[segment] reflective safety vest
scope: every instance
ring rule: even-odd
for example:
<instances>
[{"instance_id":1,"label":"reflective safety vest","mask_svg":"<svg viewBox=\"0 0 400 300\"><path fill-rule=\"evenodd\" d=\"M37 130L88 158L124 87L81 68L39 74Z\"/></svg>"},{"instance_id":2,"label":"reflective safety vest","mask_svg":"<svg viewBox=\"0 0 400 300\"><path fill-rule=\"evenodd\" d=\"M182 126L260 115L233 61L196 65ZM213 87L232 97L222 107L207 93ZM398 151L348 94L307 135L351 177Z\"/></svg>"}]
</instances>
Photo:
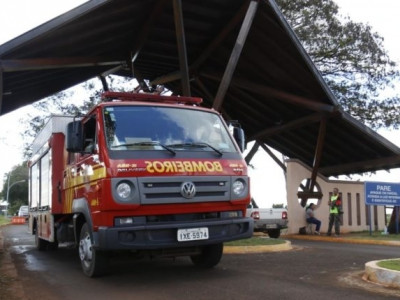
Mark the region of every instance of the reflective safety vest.
<instances>
[{"instance_id":1,"label":"reflective safety vest","mask_svg":"<svg viewBox=\"0 0 400 300\"><path fill-rule=\"evenodd\" d=\"M337 195L332 195L330 199L331 201L330 213L335 214L339 214L339 210L337 206L335 206L336 200L338 199L339 195L339 194Z\"/></svg>"}]
</instances>

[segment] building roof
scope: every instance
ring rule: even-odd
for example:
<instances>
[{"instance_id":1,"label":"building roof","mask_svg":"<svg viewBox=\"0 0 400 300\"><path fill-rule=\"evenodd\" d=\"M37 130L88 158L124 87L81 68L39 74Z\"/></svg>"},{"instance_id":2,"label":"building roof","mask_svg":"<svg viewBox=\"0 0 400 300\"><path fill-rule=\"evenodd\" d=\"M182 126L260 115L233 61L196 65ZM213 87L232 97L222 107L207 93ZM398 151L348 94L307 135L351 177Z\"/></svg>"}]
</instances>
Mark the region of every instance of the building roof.
<instances>
[{"instance_id":1,"label":"building roof","mask_svg":"<svg viewBox=\"0 0 400 300\"><path fill-rule=\"evenodd\" d=\"M135 77L141 82L148 82L153 85L163 84L175 94L190 94L204 99L205 106L214 107L220 110L227 119L239 120L246 132L247 138L269 146L281 152L288 157L299 159L310 166L318 166L319 172L326 176L355 173L400 167L400 149L344 112L289 26L273 0L256 1L242 0L171 0L92 0L0 46L0 112L4 114L87 80L94 77L115 74Z\"/></svg>"}]
</instances>

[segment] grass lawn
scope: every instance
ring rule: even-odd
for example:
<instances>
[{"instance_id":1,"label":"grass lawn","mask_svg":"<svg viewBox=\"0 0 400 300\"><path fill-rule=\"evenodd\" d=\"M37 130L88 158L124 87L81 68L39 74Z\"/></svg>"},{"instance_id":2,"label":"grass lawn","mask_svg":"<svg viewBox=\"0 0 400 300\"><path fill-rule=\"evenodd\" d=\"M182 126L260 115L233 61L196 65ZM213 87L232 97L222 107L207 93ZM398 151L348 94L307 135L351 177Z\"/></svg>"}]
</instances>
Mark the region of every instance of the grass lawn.
<instances>
[{"instance_id":1,"label":"grass lawn","mask_svg":"<svg viewBox=\"0 0 400 300\"><path fill-rule=\"evenodd\" d=\"M392 270L400 271L400 259L395 259L391 260L386 260L378 262L377 265L380 267Z\"/></svg>"},{"instance_id":2,"label":"grass lawn","mask_svg":"<svg viewBox=\"0 0 400 300\"><path fill-rule=\"evenodd\" d=\"M11 221L10 219L5 217L6 216L0 215L0 226L6 224L10 223Z\"/></svg>"},{"instance_id":3,"label":"grass lawn","mask_svg":"<svg viewBox=\"0 0 400 300\"><path fill-rule=\"evenodd\" d=\"M359 239L378 240L383 240L400 241L400 234L382 234L382 231L372 231L371 235L369 231L364 231L362 232L355 232L343 235L343 238L347 238L346 237L354 239Z\"/></svg>"},{"instance_id":4,"label":"grass lawn","mask_svg":"<svg viewBox=\"0 0 400 300\"><path fill-rule=\"evenodd\" d=\"M281 244L285 243L285 240L281 239L273 239L265 237L251 237L253 238L239 240L225 243L224 245L229 246L251 246L270 245L274 245Z\"/></svg>"}]
</instances>

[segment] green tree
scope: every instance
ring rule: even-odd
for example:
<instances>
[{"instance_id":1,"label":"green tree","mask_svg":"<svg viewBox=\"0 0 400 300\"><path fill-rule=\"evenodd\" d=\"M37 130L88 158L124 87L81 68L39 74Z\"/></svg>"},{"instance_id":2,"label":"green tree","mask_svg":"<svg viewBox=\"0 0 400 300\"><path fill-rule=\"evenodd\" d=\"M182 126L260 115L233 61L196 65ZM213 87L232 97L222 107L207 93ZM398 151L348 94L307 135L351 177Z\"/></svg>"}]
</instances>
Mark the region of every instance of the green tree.
<instances>
[{"instance_id":1,"label":"green tree","mask_svg":"<svg viewBox=\"0 0 400 300\"><path fill-rule=\"evenodd\" d=\"M31 148L33 140L49 119L51 115L59 115L82 116L86 114L89 110L101 100L101 96L103 89L98 79L94 78L71 88L48 97L33 104L35 111L22 119L21 122L25 124L25 129L22 134L24 141L24 158L28 160L32 156ZM133 90L137 85L136 80L119 76L108 76L107 79L108 86L114 91L118 91Z\"/></svg>"},{"instance_id":2,"label":"green tree","mask_svg":"<svg viewBox=\"0 0 400 300\"><path fill-rule=\"evenodd\" d=\"M25 162L20 165L13 167L11 171L5 176L3 183L3 189L1 195L3 199L7 200L7 190L8 192L8 203L9 201L8 213L13 216L18 210L21 205L28 205L28 170L27 163Z\"/></svg>"},{"instance_id":3,"label":"green tree","mask_svg":"<svg viewBox=\"0 0 400 300\"><path fill-rule=\"evenodd\" d=\"M388 88L393 87L393 83L399 80L399 72L396 65L389 57L383 46L383 39L378 33L372 32L372 28L368 25L351 21L348 17L341 16L338 11L338 7L333 0L276 0L288 22L296 33L299 39L340 103L346 111L364 123L374 128L387 127L399 128L400 122L399 104L400 100L398 95L388 97L384 95L383 91Z\"/></svg>"},{"instance_id":4,"label":"green tree","mask_svg":"<svg viewBox=\"0 0 400 300\"><path fill-rule=\"evenodd\" d=\"M51 115L64 115L79 116L84 114L89 111L91 107L95 104L95 98L90 96L86 99L76 101L75 96L76 92L72 89L63 91L33 104L33 108L35 109L34 113L30 114L21 121L25 124L25 129L22 134L24 139L24 158L28 160L32 154L32 142L36 136L48 121ZM82 86L88 86L87 91L90 91L89 85L86 83ZM78 102L76 104L72 101Z\"/></svg>"}]
</instances>

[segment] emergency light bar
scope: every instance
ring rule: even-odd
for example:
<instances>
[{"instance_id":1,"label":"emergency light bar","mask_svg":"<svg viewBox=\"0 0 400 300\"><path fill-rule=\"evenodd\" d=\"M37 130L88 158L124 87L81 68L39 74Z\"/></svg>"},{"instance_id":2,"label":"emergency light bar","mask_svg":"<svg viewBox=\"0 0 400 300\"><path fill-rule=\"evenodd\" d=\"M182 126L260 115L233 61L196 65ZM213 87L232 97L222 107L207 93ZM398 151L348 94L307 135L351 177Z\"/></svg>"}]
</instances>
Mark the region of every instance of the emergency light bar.
<instances>
[{"instance_id":1,"label":"emergency light bar","mask_svg":"<svg viewBox=\"0 0 400 300\"><path fill-rule=\"evenodd\" d=\"M117 92L113 92L107 91L102 94L102 100L105 101L117 100L126 101L140 101L159 102L163 103L184 104L189 104L198 105L202 103L202 98L195 97L175 96L164 96L152 94L142 93L135 93Z\"/></svg>"}]
</instances>

